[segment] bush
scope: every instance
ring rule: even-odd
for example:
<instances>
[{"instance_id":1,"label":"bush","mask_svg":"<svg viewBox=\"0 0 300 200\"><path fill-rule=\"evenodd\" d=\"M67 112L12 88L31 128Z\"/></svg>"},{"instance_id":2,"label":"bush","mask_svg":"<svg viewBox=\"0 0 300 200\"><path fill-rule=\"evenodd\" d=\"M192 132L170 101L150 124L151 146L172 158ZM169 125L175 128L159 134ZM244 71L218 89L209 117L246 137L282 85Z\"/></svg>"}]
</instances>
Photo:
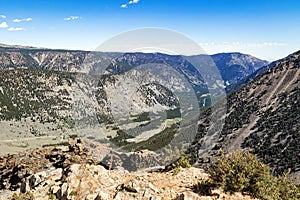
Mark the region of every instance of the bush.
<instances>
[{"instance_id":1,"label":"bush","mask_svg":"<svg viewBox=\"0 0 300 200\"><path fill-rule=\"evenodd\" d=\"M183 168L189 168L193 165L191 165L191 160L188 156L184 155L181 155L177 160L169 165L165 166L165 170L163 171L171 171L173 175L174 175L178 174L181 170Z\"/></svg>"},{"instance_id":2,"label":"bush","mask_svg":"<svg viewBox=\"0 0 300 200\"><path fill-rule=\"evenodd\" d=\"M26 192L28 193L15 193L12 195L13 196L8 199L12 200L33 200L35 199L32 193Z\"/></svg>"},{"instance_id":3,"label":"bush","mask_svg":"<svg viewBox=\"0 0 300 200\"><path fill-rule=\"evenodd\" d=\"M296 200L300 198L300 191L298 187L289 179L288 174L284 174L284 175L277 178L272 176L270 167L269 167L261 162L254 156L250 153L234 152L226 156L222 155L216 162L212 164L208 171L211 180L214 185L221 187L224 191L232 193L237 192L248 193L253 196L259 198L266 200Z\"/></svg>"}]
</instances>

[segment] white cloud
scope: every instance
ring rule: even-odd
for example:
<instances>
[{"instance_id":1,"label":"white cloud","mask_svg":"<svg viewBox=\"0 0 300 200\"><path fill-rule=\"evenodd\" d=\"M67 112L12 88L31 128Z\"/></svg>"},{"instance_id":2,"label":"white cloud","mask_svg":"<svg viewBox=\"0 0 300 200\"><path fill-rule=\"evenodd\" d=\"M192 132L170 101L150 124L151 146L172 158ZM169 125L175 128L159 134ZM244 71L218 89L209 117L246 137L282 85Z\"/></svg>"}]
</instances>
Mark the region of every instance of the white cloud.
<instances>
[{"instance_id":1,"label":"white cloud","mask_svg":"<svg viewBox=\"0 0 300 200\"><path fill-rule=\"evenodd\" d=\"M6 30L10 31L23 31L26 29L19 27L11 27Z\"/></svg>"},{"instance_id":2,"label":"white cloud","mask_svg":"<svg viewBox=\"0 0 300 200\"><path fill-rule=\"evenodd\" d=\"M130 4L136 4L141 0L131 0L127 3Z\"/></svg>"},{"instance_id":3,"label":"white cloud","mask_svg":"<svg viewBox=\"0 0 300 200\"><path fill-rule=\"evenodd\" d=\"M123 4L119 7L123 8L127 8L128 7L127 4Z\"/></svg>"},{"instance_id":4,"label":"white cloud","mask_svg":"<svg viewBox=\"0 0 300 200\"><path fill-rule=\"evenodd\" d=\"M14 19L13 22L18 23L25 21L27 22L32 21L32 18L26 18L22 19Z\"/></svg>"},{"instance_id":5,"label":"white cloud","mask_svg":"<svg viewBox=\"0 0 300 200\"><path fill-rule=\"evenodd\" d=\"M4 22L0 23L0 28L7 28L8 27L7 22Z\"/></svg>"},{"instance_id":6,"label":"white cloud","mask_svg":"<svg viewBox=\"0 0 300 200\"><path fill-rule=\"evenodd\" d=\"M224 42L218 43L213 42L209 43L200 43L201 46L210 47L225 47L229 48L240 47L274 47L285 46L288 44L277 42L259 42L253 43L249 42Z\"/></svg>"},{"instance_id":7,"label":"white cloud","mask_svg":"<svg viewBox=\"0 0 300 200\"><path fill-rule=\"evenodd\" d=\"M127 3L125 3L120 6L122 8L127 8L128 6L129 5L136 4L141 0L131 0Z\"/></svg>"},{"instance_id":8,"label":"white cloud","mask_svg":"<svg viewBox=\"0 0 300 200\"><path fill-rule=\"evenodd\" d=\"M23 20L18 19L14 19L13 22L18 23L22 21Z\"/></svg>"},{"instance_id":9,"label":"white cloud","mask_svg":"<svg viewBox=\"0 0 300 200\"><path fill-rule=\"evenodd\" d=\"M255 56L259 58L264 59L271 61L273 61L283 57L288 52L287 47L290 45L285 43L279 42L211 42L207 43L199 43L200 47L202 47L208 54L212 54L226 52L239 52L249 54Z\"/></svg>"},{"instance_id":10,"label":"white cloud","mask_svg":"<svg viewBox=\"0 0 300 200\"><path fill-rule=\"evenodd\" d=\"M63 19L66 21L75 20L82 18L79 16L71 16Z\"/></svg>"},{"instance_id":11,"label":"white cloud","mask_svg":"<svg viewBox=\"0 0 300 200\"><path fill-rule=\"evenodd\" d=\"M0 15L1 18L5 19L7 17L4 15Z\"/></svg>"}]
</instances>

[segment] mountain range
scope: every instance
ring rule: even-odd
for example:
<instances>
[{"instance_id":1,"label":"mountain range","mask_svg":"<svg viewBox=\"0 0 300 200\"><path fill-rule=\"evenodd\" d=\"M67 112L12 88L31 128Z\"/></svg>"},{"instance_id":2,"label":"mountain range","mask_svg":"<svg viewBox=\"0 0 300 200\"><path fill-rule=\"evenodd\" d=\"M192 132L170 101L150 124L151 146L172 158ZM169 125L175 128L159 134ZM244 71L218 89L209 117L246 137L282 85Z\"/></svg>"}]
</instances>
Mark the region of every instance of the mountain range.
<instances>
[{"instance_id":1,"label":"mountain range","mask_svg":"<svg viewBox=\"0 0 300 200\"><path fill-rule=\"evenodd\" d=\"M126 57L127 56L119 53L102 53L98 52L93 58L94 53L87 51L63 50L56 50L39 48L18 46L12 46L0 44L0 51L1 69L14 68L43 69L65 71L70 72L83 71L82 67L89 62L89 71L92 71L99 67L99 63L109 59L110 58L117 58L122 56ZM220 54L191 56L189 57L194 57L209 56L213 60L221 75L223 80L229 84L234 84L253 73L270 62L259 59L252 56L240 53L218 53ZM136 56L140 55L139 62L148 61L146 54L136 54ZM174 60L177 62L181 62L178 56L169 56L169 58ZM128 62L134 56L134 52L124 59ZM161 54L162 57L168 57L168 55ZM153 56L148 56L148 59L153 59ZM90 61L91 57L96 60ZM158 55L155 59L159 60ZM141 55L145 56L143 59ZM94 65L98 64L98 66Z\"/></svg>"},{"instance_id":2,"label":"mountain range","mask_svg":"<svg viewBox=\"0 0 300 200\"><path fill-rule=\"evenodd\" d=\"M300 171L299 126L299 51L285 58L271 63L251 56L239 53L224 53L212 55L184 56L169 55L158 53L115 53L44 49L15 46L0 45L0 88L1 152L9 152L42 145L60 143L73 137L84 136L90 139L104 143L109 142L116 146L125 150L136 151L147 149L155 151L168 144L176 135L177 129L187 133L182 124L188 124L197 119L197 134L187 153L195 157L196 165L204 166L219 155L220 150L228 152L238 149L250 151L274 169L274 174L282 174L290 169L296 177ZM221 74L217 79L213 74L200 73L193 64L194 60L209 61L207 66L215 65ZM210 122L211 106L222 109L225 103L227 108L225 116L220 116L217 121ZM228 95L224 103L224 94L213 97L208 93L216 88L227 89ZM223 129L217 129L215 124L224 124ZM197 114L189 111L201 112L198 120ZM99 132L95 134L92 130L96 127ZM214 97L219 102L211 102ZM212 79L212 84L205 84ZM214 135L206 135L207 131ZM186 121L181 119L191 119Z\"/></svg>"}]
</instances>

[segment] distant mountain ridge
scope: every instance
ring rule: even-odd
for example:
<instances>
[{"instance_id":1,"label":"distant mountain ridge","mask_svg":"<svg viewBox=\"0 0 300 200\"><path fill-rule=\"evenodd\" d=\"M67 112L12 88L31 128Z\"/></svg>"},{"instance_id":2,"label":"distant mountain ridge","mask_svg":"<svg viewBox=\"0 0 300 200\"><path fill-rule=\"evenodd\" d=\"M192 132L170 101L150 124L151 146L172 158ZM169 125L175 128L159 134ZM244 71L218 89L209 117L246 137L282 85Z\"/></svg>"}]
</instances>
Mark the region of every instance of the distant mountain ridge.
<instances>
[{"instance_id":1,"label":"distant mountain ridge","mask_svg":"<svg viewBox=\"0 0 300 200\"><path fill-rule=\"evenodd\" d=\"M15 68L28 68L54 70L73 72L80 71L82 66L87 60L95 59L92 52L88 51L72 50L57 50L20 46L0 45L0 60L1 62L0 69ZM239 53L220 53L209 56L210 55L198 55L201 56L208 56L212 58L220 72L221 75L226 85L230 85L236 83L262 67L267 65L268 61L261 60L250 55ZM123 53L106 53L96 52L97 59L91 62L88 70L92 70L98 67L99 63L107 61L108 58L121 56ZM130 53L124 61L126 62L130 60L130 57L138 55L142 56L148 54L142 53ZM170 57L180 64L180 60L176 61L177 57L163 54L158 54L160 55ZM194 55L189 57L195 57Z\"/></svg>"},{"instance_id":2,"label":"distant mountain ridge","mask_svg":"<svg viewBox=\"0 0 300 200\"><path fill-rule=\"evenodd\" d=\"M211 56L219 70L222 77L224 81L230 84L234 84L238 82L244 78L250 75L261 68L269 64L269 62L264 60L261 60L253 56L240 53L221 53L212 55Z\"/></svg>"}]
</instances>

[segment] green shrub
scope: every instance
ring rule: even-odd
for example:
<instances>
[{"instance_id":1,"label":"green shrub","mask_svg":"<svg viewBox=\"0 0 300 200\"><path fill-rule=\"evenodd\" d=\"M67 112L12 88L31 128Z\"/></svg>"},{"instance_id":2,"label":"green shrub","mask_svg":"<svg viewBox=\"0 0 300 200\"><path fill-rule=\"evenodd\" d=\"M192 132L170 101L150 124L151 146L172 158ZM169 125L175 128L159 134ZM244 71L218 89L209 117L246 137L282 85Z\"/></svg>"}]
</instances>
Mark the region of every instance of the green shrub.
<instances>
[{"instance_id":1,"label":"green shrub","mask_svg":"<svg viewBox=\"0 0 300 200\"><path fill-rule=\"evenodd\" d=\"M68 136L71 137L69 138L74 140L79 136L76 134L72 134Z\"/></svg>"},{"instance_id":2,"label":"green shrub","mask_svg":"<svg viewBox=\"0 0 300 200\"><path fill-rule=\"evenodd\" d=\"M175 163L175 165L176 167L189 168L191 167L191 160L188 156L184 155L182 155Z\"/></svg>"},{"instance_id":3,"label":"green shrub","mask_svg":"<svg viewBox=\"0 0 300 200\"><path fill-rule=\"evenodd\" d=\"M178 174L181 170L181 168L179 167L177 167L172 170L172 175L174 175L174 176Z\"/></svg>"},{"instance_id":4,"label":"green shrub","mask_svg":"<svg viewBox=\"0 0 300 200\"><path fill-rule=\"evenodd\" d=\"M15 193L8 199L13 200L33 200L35 199L32 193L28 192L26 193Z\"/></svg>"},{"instance_id":5,"label":"green shrub","mask_svg":"<svg viewBox=\"0 0 300 200\"><path fill-rule=\"evenodd\" d=\"M203 180L201 181L197 183L199 184L194 185L192 188L194 192L199 194L203 196L209 196L213 195L212 190L213 189L216 187L215 184L214 184L209 180Z\"/></svg>"},{"instance_id":6,"label":"green shrub","mask_svg":"<svg viewBox=\"0 0 300 200\"><path fill-rule=\"evenodd\" d=\"M191 160L188 156L184 155L181 155L177 160L169 165L166 166L164 171L171 171L173 175L174 175L178 174L181 170L183 168L189 168L193 165L191 165Z\"/></svg>"},{"instance_id":7,"label":"green shrub","mask_svg":"<svg viewBox=\"0 0 300 200\"><path fill-rule=\"evenodd\" d=\"M69 195L72 196L76 196L77 194L77 192L75 191L71 191Z\"/></svg>"},{"instance_id":8,"label":"green shrub","mask_svg":"<svg viewBox=\"0 0 300 200\"><path fill-rule=\"evenodd\" d=\"M248 193L253 196L259 198L266 200L296 200L300 198L300 191L298 187L288 178L288 174L286 174L277 178L272 176L270 167L269 167L261 162L254 156L250 153L234 152L226 156L222 155L216 162L212 164L208 171L212 184L221 187L224 191L232 193L237 192Z\"/></svg>"}]
</instances>

